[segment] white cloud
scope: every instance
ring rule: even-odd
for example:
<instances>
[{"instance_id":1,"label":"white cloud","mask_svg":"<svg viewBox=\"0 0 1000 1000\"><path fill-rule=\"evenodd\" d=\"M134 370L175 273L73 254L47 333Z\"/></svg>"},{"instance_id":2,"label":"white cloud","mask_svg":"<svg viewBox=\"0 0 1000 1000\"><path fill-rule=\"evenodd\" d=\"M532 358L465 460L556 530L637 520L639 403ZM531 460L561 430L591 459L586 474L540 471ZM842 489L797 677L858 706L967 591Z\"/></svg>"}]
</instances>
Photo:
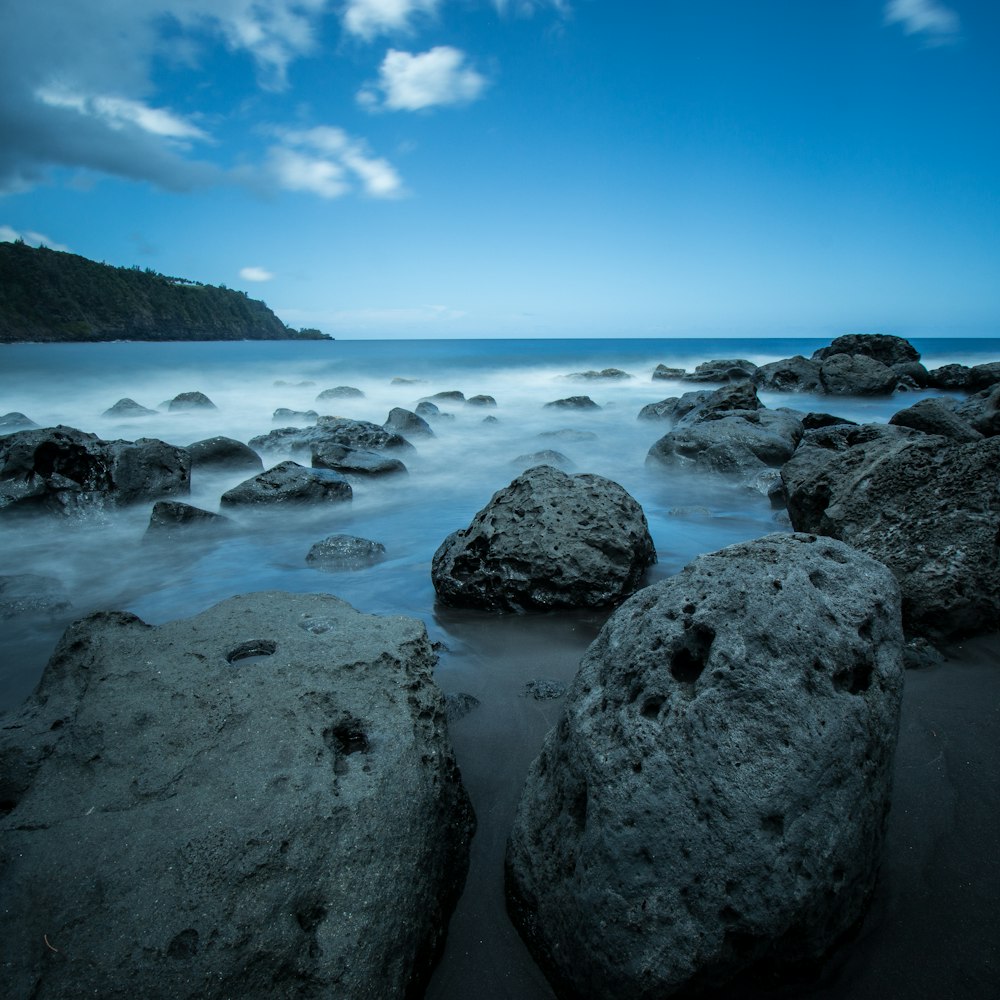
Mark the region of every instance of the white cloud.
<instances>
[{"instance_id":1,"label":"white cloud","mask_svg":"<svg viewBox=\"0 0 1000 1000\"><path fill-rule=\"evenodd\" d=\"M390 49L382 61L378 82L362 90L357 97L365 106L382 107L391 110L417 110L437 106L468 104L479 97L487 85L487 79L467 64L465 53L450 46L437 46L424 53L416 54Z\"/></svg>"},{"instance_id":2,"label":"white cloud","mask_svg":"<svg viewBox=\"0 0 1000 1000\"><path fill-rule=\"evenodd\" d=\"M257 266L248 266L240 269L239 275L243 280L253 282L266 282L274 279L274 274L264 268Z\"/></svg>"},{"instance_id":3,"label":"white cloud","mask_svg":"<svg viewBox=\"0 0 1000 1000\"><path fill-rule=\"evenodd\" d=\"M889 0L885 6L885 24L901 24L905 34L922 34L930 41L940 44L956 40L960 27L960 21L957 13L937 0Z\"/></svg>"},{"instance_id":4,"label":"white cloud","mask_svg":"<svg viewBox=\"0 0 1000 1000\"><path fill-rule=\"evenodd\" d=\"M512 13L517 16L526 17L532 16L539 7L552 6L559 14L568 14L571 8L568 0L493 0L494 5L501 14Z\"/></svg>"},{"instance_id":5,"label":"white cloud","mask_svg":"<svg viewBox=\"0 0 1000 1000\"><path fill-rule=\"evenodd\" d=\"M45 235L31 230L19 231L7 225L0 225L0 242L14 242L20 239L28 245L37 247L42 246L58 251L69 252L69 247L53 240Z\"/></svg>"},{"instance_id":6,"label":"white cloud","mask_svg":"<svg viewBox=\"0 0 1000 1000\"><path fill-rule=\"evenodd\" d=\"M412 21L421 16L433 16L440 6L442 0L348 0L342 12L345 30L367 41L381 34L407 32L413 29Z\"/></svg>"},{"instance_id":7,"label":"white cloud","mask_svg":"<svg viewBox=\"0 0 1000 1000\"><path fill-rule=\"evenodd\" d=\"M352 180L359 182L364 193L377 198L399 197L403 192L402 182L395 169L387 160L372 156L364 142L335 127L322 126L304 130L277 130L281 145L271 147L269 154L271 171L279 186L287 190L309 192L327 199L337 198L353 190Z\"/></svg>"}]
</instances>

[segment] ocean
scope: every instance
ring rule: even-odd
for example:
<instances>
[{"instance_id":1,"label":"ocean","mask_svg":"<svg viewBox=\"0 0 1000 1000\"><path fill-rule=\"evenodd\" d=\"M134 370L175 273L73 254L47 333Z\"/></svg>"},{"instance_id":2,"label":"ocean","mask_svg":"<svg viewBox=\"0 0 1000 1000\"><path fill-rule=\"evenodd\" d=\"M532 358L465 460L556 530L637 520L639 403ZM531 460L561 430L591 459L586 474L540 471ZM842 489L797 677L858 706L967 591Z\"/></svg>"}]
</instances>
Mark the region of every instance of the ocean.
<instances>
[{"instance_id":1,"label":"ocean","mask_svg":"<svg viewBox=\"0 0 1000 1000\"><path fill-rule=\"evenodd\" d=\"M70 607L52 617L7 620L0 650L0 709L11 709L32 690L59 635L71 620L98 609L127 610L153 624L192 615L233 594L262 590L334 593L364 612L416 616L445 647L436 676L443 691L472 693L481 705L451 728L456 752L479 819L468 886L451 926L448 949L426 995L436 1000L466 997L542 1000L552 995L505 917L502 893L503 845L525 772L562 703L526 698L523 685L536 677L567 681L608 612L569 612L503 617L436 606L429 570L434 551L530 463L532 453L554 448L567 458L570 472L596 473L617 481L641 503L659 556L649 582L671 575L702 552L789 527L764 494L722 480L645 466L646 451L668 428L636 418L644 405L703 386L650 378L656 364L689 369L713 358L744 358L759 364L813 351L829 342L815 339L726 339L484 340L188 343L22 344L0 346L0 414L20 410L40 426L68 425L108 439L155 437L180 446L220 434L244 441L286 424L271 417L279 406L383 423L391 409L446 390L495 397L496 409L439 401L443 416L431 421L435 437L415 441L416 451L403 456L409 475L355 484L353 501L319 510L234 515L247 530L217 541L164 547L142 543L152 503L75 519L0 520L1 573L40 573L62 581ZM829 412L858 421L881 421L930 392L912 392L879 399L760 393L765 406ZM363 570L328 573L311 568L304 559L312 543L337 532L358 535L385 544L387 560ZM928 369L950 362L973 364L1000 359L1000 339L914 339ZM218 408L119 419L101 415L123 396L153 409L180 393L198 390ZM215 511L221 494L246 476L195 473L189 503ZM544 408L545 403L573 395L589 395L601 409L584 411ZM574 372L621 368L633 377L619 381L569 379ZM319 392L340 385L362 390L359 398L316 402ZM855 977L852 996L885 995L879 980L859 988ZM552 434L565 430L590 432L584 441ZM848 996L827 983L816 996ZM267 466L292 455L272 454Z\"/></svg>"}]
</instances>

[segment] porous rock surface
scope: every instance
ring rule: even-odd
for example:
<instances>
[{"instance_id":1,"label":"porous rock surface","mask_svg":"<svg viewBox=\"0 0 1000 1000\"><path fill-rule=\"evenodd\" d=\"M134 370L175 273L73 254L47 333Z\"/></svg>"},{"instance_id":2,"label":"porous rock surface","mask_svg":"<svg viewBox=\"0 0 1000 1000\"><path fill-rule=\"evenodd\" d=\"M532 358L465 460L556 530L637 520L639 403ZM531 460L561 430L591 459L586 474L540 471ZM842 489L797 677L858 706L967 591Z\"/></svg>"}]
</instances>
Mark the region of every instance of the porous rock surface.
<instances>
[{"instance_id":1,"label":"porous rock surface","mask_svg":"<svg viewBox=\"0 0 1000 1000\"><path fill-rule=\"evenodd\" d=\"M313 544L306 556L306 561L315 568L327 571L358 569L378 563L386 558L386 547L381 543L360 537L343 534L334 534Z\"/></svg>"},{"instance_id":2,"label":"porous rock surface","mask_svg":"<svg viewBox=\"0 0 1000 1000\"><path fill-rule=\"evenodd\" d=\"M304 467L293 461L285 461L251 478L221 495L220 502L223 506L269 506L279 504L296 504L338 502L351 500L353 492L351 486L340 473L326 469Z\"/></svg>"},{"instance_id":3,"label":"porous rock surface","mask_svg":"<svg viewBox=\"0 0 1000 1000\"><path fill-rule=\"evenodd\" d=\"M261 452L284 451L294 453L300 452L309 453L315 445L341 445L351 448L381 451L386 450L414 450L412 445L400 435L371 422L331 416L320 416L314 426L305 428L288 427L276 429L266 434L252 438L249 442L250 447Z\"/></svg>"},{"instance_id":4,"label":"porous rock surface","mask_svg":"<svg viewBox=\"0 0 1000 1000\"><path fill-rule=\"evenodd\" d=\"M5 814L0 821L0 928L5 996L18 997L178 1000L311 997L390 998L418 995L442 940L451 905L463 883L473 819L447 736L443 698L430 677L435 657L421 622L363 615L333 596L270 592L232 598L194 618L152 628L128 613L102 612L75 623L62 638L34 695L0 729L0 781Z\"/></svg>"},{"instance_id":5,"label":"porous rock surface","mask_svg":"<svg viewBox=\"0 0 1000 1000\"><path fill-rule=\"evenodd\" d=\"M865 354L831 354L822 361L819 374L823 391L830 394L866 396L891 394L896 387L899 377L893 369L879 361Z\"/></svg>"},{"instance_id":6,"label":"porous rock surface","mask_svg":"<svg viewBox=\"0 0 1000 1000\"><path fill-rule=\"evenodd\" d=\"M838 354L866 356L888 366L920 361L920 354L906 339L894 335L876 334L847 334L835 338L830 345L816 350L812 357L818 360L823 360Z\"/></svg>"},{"instance_id":7,"label":"porous rock surface","mask_svg":"<svg viewBox=\"0 0 1000 1000\"><path fill-rule=\"evenodd\" d=\"M190 488L190 458L186 450L155 439L141 438L133 442L121 440L107 441L73 428L62 426L17 432L0 438L0 511L33 510L65 514L78 513L107 506L117 506L165 496L186 495Z\"/></svg>"},{"instance_id":8,"label":"porous rock surface","mask_svg":"<svg viewBox=\"0 0 1000 1000\"><path fill-rule=\"evenodd\" d=\"M996 630L1000 610L1000 438L992 437L966 443L896 425L835 426L808 432L798 450L781 471L792 525L798 531L812 531L838 538L888 565L902 589L904 623L908 631L936 639Z\"/></svg>"},{"instance_id":9,"label":"porous rock surface","mask_svg":"<svg viewBox=\"0 0 1000 1000\"><path fill-rule=\"evenodd\" d=\"M657 559L643 510L628 492L615 482L590 473L573 476L545 464L527 470L494 495L488 505L476 514L469 526L446 537L432 559L432 580L438 596L445 604L502 611L615 605L638 587L646 569Z\"/></svg>"},{"instance_id":10,"label":"porous rock surface","mask_svg":"<svg viewBox=\"0 0 1000 1000\"><path fill-rule=\"evenodd\" d=\"M383 426L387 431L406 437L435 437L434 433L430 426L424 418L416 413L401 407L394 407L390 411Z\"/></svg>"},{"instance_id":11,"label":"porous rock surface","mask_svg":"<svg viewBox=\"0 0 1000 1000\"><path fill-rule=\"evenodd\" d=\"M886 568L838 541L779 533L700 557L676 576L640 591L614 613L586 654L568 695L564 713L530 770L507 850L509 912L560 995L638 1000L694 995L765 967L770 972L820 959L863 914L876 878L885 831L902 684L902 645L898 588Z\"/></svg>"},{"instance_id":12,"label":"porous rock surface","mask_svg":"<svg viewBox=\"0 0 1000 1000\"><path fill-rule=\"evenodd\" d=\"M316 468L331 469L349 477L353 476L367 478L407 473L406 466L401 461L382 452L365 449L357 449L338 444L321 442L312 445L312 466Z\"/></svg>"}]
</instances>

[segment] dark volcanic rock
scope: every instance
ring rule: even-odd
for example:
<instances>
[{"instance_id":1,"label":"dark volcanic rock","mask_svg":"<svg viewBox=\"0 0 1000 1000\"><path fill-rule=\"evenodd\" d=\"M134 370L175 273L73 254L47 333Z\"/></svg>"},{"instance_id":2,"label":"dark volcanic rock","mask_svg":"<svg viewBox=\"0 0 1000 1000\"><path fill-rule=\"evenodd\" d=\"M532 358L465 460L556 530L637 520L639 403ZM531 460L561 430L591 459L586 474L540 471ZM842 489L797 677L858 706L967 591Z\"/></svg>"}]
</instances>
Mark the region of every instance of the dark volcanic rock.
<instances>
[{"instance_id":1,"label":"dark volcanic rock","mask_svg":"<svg viewBox=\"0 0 1000 1000\"><path fill-rule=\"evenodd\" d=\"M663 364L658 364L653 371L651 378L654 380L678 380L683 378L685 374L685 369L673 367L669 367Z\"/></svg>"},{"instance_id":2,"label":"dark volcanic rock","mask_svg":"<svg viewBox=\"0 0 1000 1000\"><path fill-rule=\"evenodd\" d=\"M320 402L335 399L364 398L365 394L359 388L348 386L340 386L324 390L316 396L316 402Z\"/></svg>"},{"instance_id":3,"label":"dark volcanic rock","mask_svg":"<svg viewBox=\"0 0 1000 1000\"><path fill-rule=\"evenodd\" d=\"M349 476L375 477L407 473L406 466L399 460L378 452L362 449L355 449L337 444L314 444L312 450L312 467L333 470Z\"/></svg>"},{"instance_id":4,"label":"dark volcanic rock","mask_svg":"<svg viewBox=\"0 0 1000 1000\"><path fill-rule=\"evenodd\" d=\"M970 426L985 436L994 436L1000 434L1000 384L989 389L983 390L970 396L964 401L958 404L955 411L959 417L969 422Z\"/></svg>"},{"instance_id":5,"label":"dark volcanic rock","mask_svg":"<svg viewBox=\"0 0 1000 1000\"><path fill-rule=\"evenodd\" d=\"M0 434L4 435L22 430L37 428L39 425L22 413L17 411L12 411L0 416Z\"/></svg>"},{"instance_id":6,"label":"dark volcanic rock","mask_svg":"<svg viewBox=\"0 0 1000 1000\"><path fill-rule=\"evenodd\" d=\"M35 509L61 513L79 512L108 505L117 506L160 497L187 494L190 486L190 460L186 449L174 447L156 439L139 439L135 441L106 441L70 427L59 427L24 431L0 438L0 510Z\"/></svg>"},{"instance_id":7,"label":"dark volcanic rock","mask_svg":"<svg viewBox=\"0 0 1000 1000\"><path fill-rule=\"evenodd\" d=\"M400 435L405 438L414 437L435 437L434 432L423 417L405 408L395 407L389 413L383 427L389 432Z\"/></svg>"},{"instance_id":8,"label":"dark volcanic rock","mask_svg":"<svg viewBox=\"0 0 1000 1000\"><path fill-rule=\"evenodd\" d=\"M430 401L459 402L466 402L464 392L456 390L449 390L435 393L425 398Z\"/></svg>"},{"instance_id":9,"label":"dark volcanic rock","mask_svg":"<svg viewBox=\"0 0 1000 1000\"><path fill-rule=\"evenodd\" d=\"M485 394L480 394L470 397L466 401L466 405L485 408L495 408L498 404L493 396Z\"/></svg>"},{"instance_id":10,"label":"dark volcanic rock","mask_svg":"<svg viewBox=\"0 0 1000 1000\"><path fill-rule=\"evenodd\" d=\"M602 477L588 474L572 476L549 466L535 466L496 494L468 527L449 536L436 551L432 564L432 579L439 598L446 604L502 611L614 605L638 587L646 569L657 557L642 508L621 486Z\"/></svg>"},{"instance_id":11,"label":"dark volcanic rock","mask_svg":"<svg viewBox=\"0 0 1000 1000\"><path fill-rule=\"evenodd\" d=\"M810 432L782 472L792 524L796 530L814 531L837 538L885 563L893 571L902 589L904 622L909 631L935 638L995 630L1000 619L1000 568L998 500L1000 469L1000 437L965 443L896 426L866 425Z\"/></svg>"},{"instance_id":12,"label":"dark volcanic rock","mask_svg":"<svg viewBox=\"0 0 1000 1000\"><path fill-rule=\"evenodd\" d=\"M929 373L924 364L914 361L893 364L889 366L897 376L897 389L919 389L926 388L930 383Z\"/></svg>"},{"instance_id":13,"label":"dark volcanic rock","mask_svg":"<svg viewBox=\"0 0 1000 1000\"><path fill-rule=\"evenodd\" d=\"M315 423L319 417L318 412L314 410L302 411L297 411L286 408L277 408L272 415L272 421L285 424L291 423Z\"/></svg>"},{"instance_id":14,"label":"dark volcanic rock","mask_svg":"<svg viewBox=\"0 0 1000 1000\"><path fill-rule=\"evenodd\" d=\"M3 800L0 935L4 943L4 994L11 997L177 1000L181 998L402 997L421 995L465 875L473 820L447 735L443 698L431 679L435 659L422 624L412 619L367 617L332 596L271 593L237 596L191 619L150 627L131 614L106 611L72 625L57 648L33 697L3 725L0 749Z\"/></svg>"},{"instance_id":15,"label":"dark volcanic rock","mask_svg":"<svg viewBox=\"0 0 1000 1000\"><path fill-rule=\"evenodd\" d=\"M823 391L833 394L866 396L871 395L889 395L895 388L899 377L894 370L879 361L865 355L832 354L821 363L820 375Z\"/></svg>"},{"instance_id":16,"label":"dark volcanic rock","mask_svg":"<svg viewBox=\"0 0 1000 1000\"><path fill-rule=\"evenodd\" d=\"M314 427L300 428L293 427L276 429L267 434L252 438L249 443L250 447L263 452L285 451L311 453L314 445L342 445L349 448L372 450L394 450L413 451L413 446L405 438L371 422L332 416L321 416Z\"/></svg>"},{"instance_id":17,"label":"dark volcanic rock","mask_svg":"<svg viewBox=\"0 0 1000 1000\"><path fill-rule=\"evenodd\" d=\"M508 903L513 919L560 995L609 1000L699 995L763 964L770 973L822 958L864 913L873 888L885 834L902 686L902 647L898 587L885 567L841 543L813 536L780 534L727 548L696 560L677 576L644 589L616 610L585 655L558 725L551 730L528 775L507 852Z\"/></svg>"},{"instance_id":18,"label":"dark volcanic rock","mask_svg":"<svg viewBox=\"0 0 1000 1000\"><path fill-rule=\"evenodd\" d=\"M341 474L331 470L319 468L306 468L292 461L285 461L236 486L222 495L219 502L224 506L269 506L277 504L304 504L349 501L352 496L351 486Z\"/></svg>"},{"instance_id":19,"label":"dark volcanic rock","mask_svg":"<svg viewBox=\"0 0 1000 1000\"><path fill-rule=\"evenodd\" d=\"M820 376L820 362L799 356L759 366L753 374L753 381L758 389L769 391L789 391L810 392L821 391L822 387Z\"/></svg>"},{"instance_id":20,"label":"dark volcanic rock","mask_svg":"<svg viewBox=\"0 0 1000 1000\"><path fill-rule=\"evenodd\" d=\"M889 424L909 427L930 434L942 435L963 442L979 440L983 435L955 412L955 404L950 400L933 397L921 400L912 406L897 412L890 419Z\"/></svg>"},{"instance_id":21,"label":"dark volcanic rock","mask_svg":"<svg viewBox=\"0 0 1000 1000\"><path fill-rule=\"evenodd\" d=\"M961 364L950 364L928 371L928 385L933 388L949 390L964 390L968 388L971 380L971 368Z\"/></svg>"},{"instance_id":22,"label":"dark volcanic rock","mask_svg":"<svg viewBox=\"0 0 1000 1000\"><path fill-rule=\"evenodd\" d=\"M574 396L557 400L544 404L544 408L549 408L591 410L601 409L601 407L588 396Z\"/></svg>"},{"instance_id":23,"label":"dark volcanic rock","mask_svg":"<svg viewBox=\"0 0 1000 1000\"><path fill-rule=\"evenodd\" d=\"M315 568L331 572L349 569L357 569L376 564L386 557L386 549L382 543L354 536L342 534L334 534L312 545L306 556L306 561Z\"/></svg>"},{"instance_id":24,"label":"dark volcanic rock","mask_svg":"<svg viewBox=\"0 0 1000 1000\"><path fill-rule=\"evenodd\" d=\"M28 615L49 614L70 608L70 602L61 581L56 578L37 574L0 574L0 619L12 618Z\"/></svg>"},{"instance_id":25,"label":"dark volcanic rock","mask_svg":"<svg viewBox=\"0 0 1000 1000\"><path fill-rule=\"evenodd\" d=\"M263 463L259 455L247 445L232 438L219 436L192 443L187 449L190 455L193 469L228 471L237 472L251 472L263 470Z\"/></svg>"},{"instance_id":26,"label":"dark volcanic rock","mask_svg":"<svg viewBox=\"0 0 1000 1000\"><path fill-rule=\"evenodd\" d=\"M835 338L830 345L814 352L813 358L821 361L838 354L857 355L866 356L888 366L910 362L919 362L920 354L907 340L893 335L871 334L850 334Z\"/></svg>"},{"instance_id":27,"label":"dark volcanic rock","mask_svg":"<svg viewBox=\"0 0 1000 1000\"><path fill-rule=\"evenodd\" d=\"M144 537L150 539L173 539L179 537L193 536L202 537L206 534L224 533L234 527L233 522L227 517L183 503L175 501L158 501L152 509L149 523Z\"/></svg>"},{"instance_id":28,"label":"dark volcanic rock","mask_svg":"<svg viewBox=\"0 0 1000 1000\"><path fill-rule=\"evenodd\" d=\"M129 398L122 398L111 407L103 412L102 416L114 418L128 418L155 415L157 411L148 408L141 405Z\"/></svg>"},{"instance_id":29,"label":"dark volcanic rock","mask_svg":"<svg viewBox=\"0 0 1000 1000\"><path fill-rule=\"evenodd\" d=\"M602 370L590 370L572 373L564 377L570 380L585 381L619 381L631 379L634 377L623 370L615 368L607 368Z\"/></svg>"},{"instance_id":30,"label":"dark volcanic rock","mask_svg":"<svg viewBox=\"0 0 1000 1000\"><path fill-rule=\"evenodd\" d=\"M214 403L204 394L199 391L180 393L167 403L167 408L172 411L196 409L217 409Z\"/></svg>"},{"instance_id":31,"label":"dark volcanic rock","mask_svg":"<svg viewBox=\"0 0 1000 1000\"><path fill-rule=\"evenodd\" d=\"M719 382L742 381L751 378L757 367L754 363L744 359L725 359L708 361L697 365L693 372L687 373L683 376L683 381L704 382Z\"/></svg>"}]
</instances>

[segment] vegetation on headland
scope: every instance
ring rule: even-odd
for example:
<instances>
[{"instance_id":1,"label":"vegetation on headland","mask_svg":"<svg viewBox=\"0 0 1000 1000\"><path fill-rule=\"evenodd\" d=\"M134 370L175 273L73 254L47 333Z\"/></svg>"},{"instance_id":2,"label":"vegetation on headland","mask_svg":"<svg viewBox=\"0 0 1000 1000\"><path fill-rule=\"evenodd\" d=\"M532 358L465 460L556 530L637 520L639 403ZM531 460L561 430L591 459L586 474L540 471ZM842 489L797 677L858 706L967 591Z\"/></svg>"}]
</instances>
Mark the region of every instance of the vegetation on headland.
<instances>
[{"instance_id":1,"label":"vegetation on headland","mask_svg":"<svg viewBox=\"0 0 1000 1000\"><path fill-rule=\"evenodd\" d=\"M0 242L0 342L36 341L53 342L223 340L333 339L315 329L294 330L286 325L261 301L250 298L244 292L161 274L149 269L110 266L73 254L28 246L21 242Z\"/></svg>"}]
</instances>

